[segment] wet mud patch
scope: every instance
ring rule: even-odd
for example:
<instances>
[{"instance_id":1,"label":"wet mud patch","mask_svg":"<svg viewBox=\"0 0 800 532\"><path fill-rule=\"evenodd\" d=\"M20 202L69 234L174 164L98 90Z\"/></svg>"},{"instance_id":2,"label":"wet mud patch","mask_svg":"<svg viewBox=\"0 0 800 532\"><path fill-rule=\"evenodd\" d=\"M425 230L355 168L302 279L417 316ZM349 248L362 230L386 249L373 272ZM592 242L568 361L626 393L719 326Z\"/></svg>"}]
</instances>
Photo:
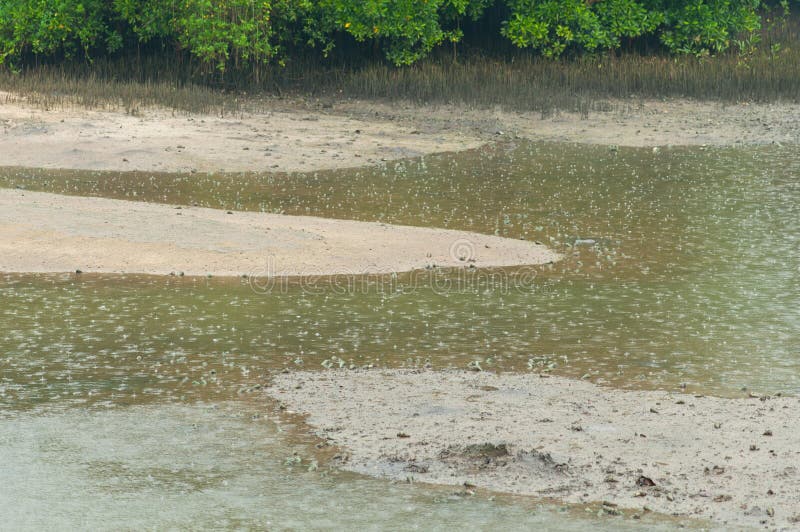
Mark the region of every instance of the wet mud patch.
<instances>
[{"instance_id":1,"label":"wet mud patch","mask_svg":"<svg viewBox=\"0 0 800 532\"><path fill-rule=\"evenodd\" d=\"M568 457L554 457L550 452L533 449L516 449L505 443L482 443L484 444L451 445L440 452L438 458L451 469L465 475L478 475L482 473L502 473L503 469L511 474L533 476L563 483L572 480ZM562 487L554 491L563 491Z\"/></svg>"},{"instance_id":2,"label":"wet mud patch","mask_svg":"<svg viewBox=\"0 0 800 532\"><path fill-rule=\"evenodd\" d=\"M449 446L439 454L439 458L444 462L460 469L479 471L480 470L505 467L512 458L507 445L503 443L496 444L492 443L483 443L481 444L471 444L463 446L455 445Z\"/></svg>"}]
</instances>

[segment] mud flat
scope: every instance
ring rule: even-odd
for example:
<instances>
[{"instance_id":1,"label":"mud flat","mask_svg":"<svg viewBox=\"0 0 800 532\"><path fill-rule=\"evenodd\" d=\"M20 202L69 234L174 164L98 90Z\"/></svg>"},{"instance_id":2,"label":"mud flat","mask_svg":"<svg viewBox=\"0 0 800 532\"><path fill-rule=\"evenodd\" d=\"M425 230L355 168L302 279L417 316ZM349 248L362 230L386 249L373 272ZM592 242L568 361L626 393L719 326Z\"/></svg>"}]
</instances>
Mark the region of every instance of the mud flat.
<instances>
[{"instance_id":1,"label":"mud flat","mask_svg":"<svg viewBox=\"0 0 800 532\"><path fill-rule=\"evenodd\" d=\"M517 138L626 146L800 144L800 104L727 104L683 100L649 101L633 100L608 102L608 111L593 111L588 117L569 112L557 112L547 117L537 113L456 106L423 106L351 100L322 103L305 100L256 99L234 115L223 117L210 114L182 114L160 108L142 109L136 115L126 114L124 109L44 108L26 104L25 98L0 91L0 165L44 168L157 171L162 172L311 171L372 165L385 161L434 153L465 150L502 139Z\"/></svg>"},{"instance_id":2,"label":"mud flat","mask_svg":"<svg viewBox=\"0 0 800 532\"><path fill-rule=\"evenodd\" d=\"M224 117L211 114L179 114L163 109L143 109L133 117L122 110L73 108L44 109L26 104L0 92L0 165L72 169L160 171L166 172L307 171L361 166L437 152L458 151L477 147L484 143L476 134L449 130L435 124L422 131L412 123L402 123L384 116L323 112L305 105L267 102L250 111Z\"/></svg>"},{"instance_id":3,"label":"mud flat","mask_svg":"<svg viewBox=\"0 0 800 532\"><path fill-rule=\"evenodd\" d=\"M694 519L704 519L725 527L766 527L780 529L799 528L800 458L800 399L792 397L750 397L726 399L660 391L622 391L570 379L529 374L495 374L484 372L416 370L339 370L277 374L267 392L289 412L307 414L306 422L322 440L342 448L342 468L386 478L465 486L560 500L569 503L603 502L605 510L635 516L650 511Z\"/></svg>"},{"instance_id":4,"label":"mud flat","mask_svg":"<svg viewBox=\"0 0 800 532\"><path fill-rule=\"evenodd\" d=\"M535 265L557 261L560 255L537 243L461 231L263 213L227 211L96 198L69 196L0 188L0 272L86 272L205 275L236 276L245 274L255 276L359 274L380 274L418 270L433 266L469 268L475 267Z\"/></svg>"}]
</instances>

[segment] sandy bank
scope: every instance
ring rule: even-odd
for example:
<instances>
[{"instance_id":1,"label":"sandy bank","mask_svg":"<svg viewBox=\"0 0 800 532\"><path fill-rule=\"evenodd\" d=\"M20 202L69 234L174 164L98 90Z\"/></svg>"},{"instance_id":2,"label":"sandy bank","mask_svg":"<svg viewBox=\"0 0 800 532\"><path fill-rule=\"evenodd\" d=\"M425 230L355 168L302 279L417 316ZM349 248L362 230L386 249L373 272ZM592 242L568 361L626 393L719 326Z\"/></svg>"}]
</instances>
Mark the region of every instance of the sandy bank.
<instances>
[{"instance_id":1,"label":"sandy bank","mask_svg":"<svg viewBox=\"0 0 800 532\"><path fill-rule=\"evenodd\" d=\"M435 127L420 131L412 124L405 124L372 114L361 118L337 113L328 113L293 105L261 105L253 112L223 118L212 115L183 115L160 109L146 109L134 116L118 111L83 109L79 108L46 110L17 103L0 103L0 165L51 168L182 172L241 171L303 171L360 166L436 152L455 151L477 147L484 142L475 135Z\"/></svg>"},{"instance_id":2,"label":"sandy bank","mask_svg":"<svg viewBox=\"0 0 800 532\"><path fill-rule=\"evenodd\" d=\"M534 374L500 375L459 371L333 370L279 374L267 392L292 411L308 414L307 421L321 438L348 451L342 465L350 470L389 478L458 485L468 483L482 488L581 503L606 500L631 514L648 510L706 520L730 527L797 528L800 524L797 496L800 490L800 448L798 444L800 401L796 398L723 399L655 391L621 391L563 378L543 378Z\"/></svg>"},{"instance_id":3,"label":"sandy bank","mask_svg":"<svg viewBox=\"0 0 800 532\"><path fill-rule=\"evenodd\" d=\"M193 171L303 171L362 166L389 160L438 152L464 150L507 137L634 146L800 143L800 104L723 104L687 101L611 101L608 112L593 111L587 119L575 113L560 112L548 117L533 112L520 113L487 109L470 109L459 106L418 107L413 105L344 100L323 105L305 100L257 100L246 106L250 110L228 118L209 115L183 115L160 109L144 109L135 116L116 111L75 108L43 110L0 93L0 165L51 168L184 172Z\"/></svg>"},{"instance_id":4,"label":"sandy bank","mask_svg":"<svg viewBox=\"0 0 800 532\"><path fill-rule=\"evenodd\" d=\"M235 212L95 198L77 197L0 188L0 271L13 272L117 272L163 274L182 272L188 275L310 275L384 273L417 270L433 265L444 267L473 267L531 265L557 261L558 255L535 243L460 231L250 212Z\"/></svg>"}]
</instances>

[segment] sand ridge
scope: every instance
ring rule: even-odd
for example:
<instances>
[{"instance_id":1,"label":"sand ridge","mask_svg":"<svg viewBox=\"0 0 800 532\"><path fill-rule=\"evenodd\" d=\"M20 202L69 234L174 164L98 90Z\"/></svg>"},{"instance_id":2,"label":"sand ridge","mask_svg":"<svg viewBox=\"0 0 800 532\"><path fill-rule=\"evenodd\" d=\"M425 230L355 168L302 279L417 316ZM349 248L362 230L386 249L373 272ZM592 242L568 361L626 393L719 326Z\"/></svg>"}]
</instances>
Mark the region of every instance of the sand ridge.
<instances>
[{"instance_id":1,"label":"sand ridge","mask_svg":"<svg viewBox=\"0 0 800 532\"><path fill-rule=\"evenodd\" d=\"M98 198L78 197L0 188L0 272L92 272L166 274L179 271L187 275L256 276L320 276L336 274L384 274L424 269L432 266L466 268L536 265L559 260L559 255L537 243L461 231L265 213L227 211Z\"/></svg>"}]
</instances>

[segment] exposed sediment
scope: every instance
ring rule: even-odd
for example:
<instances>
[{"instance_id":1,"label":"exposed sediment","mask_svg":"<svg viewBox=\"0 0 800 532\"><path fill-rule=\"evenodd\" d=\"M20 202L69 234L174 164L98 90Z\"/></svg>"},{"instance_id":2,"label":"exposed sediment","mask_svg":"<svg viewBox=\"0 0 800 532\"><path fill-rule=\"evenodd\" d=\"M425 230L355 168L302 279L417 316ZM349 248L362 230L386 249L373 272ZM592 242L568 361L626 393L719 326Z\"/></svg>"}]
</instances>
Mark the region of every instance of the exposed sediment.
<instances>
[{"instance_id":1,"label":"exposed sediment","mask_svg":"<svg viewBox=\"0 0 800 532\"><path fill-rule=\"evenodd\" d=\"M265 99L252 102L235 116L222 117L211 114L182 115L160 108L142 109L135 116L116 109L44 108L27 105L24 98L0 91L0 166L102 170L130 170L168 172L306 171L374 165L385 161L440 152L465 150L502 139L518 138L627 146L800 144L800 105L787 103L759 104L727 104L681 100L652 101L630 100L608 102L609 111L593 111L589 117L570 112L557 112L548 117L537 113L457 106L419 106L344 99L325 106L313 102Z\"/></svg>"},{"instance_id":2,"label":"exposed sediment","mask_svg":"<svg viewBox=\"0 0 800 532\"><path fill-rule=\"evenodd\" d=\"M757 397L726 399L660 391L621 391L582 381L528 374L493 374L485 372L410 370L339 370L323 372L299 372L277 375L267 393L291 411L308 415L307 422L323 440L346 449L345 469L377 476L454 485L468 484L487 489L561 500L570 503L606 502L630 514L652 511L707 520L728 527L794 528L799 526L800 458L797 429L800 424L800 399L792 397Z\"/></svg>"},{"instance_id":3,"label":"exposed sediment","mask_svg":"<svg viewBox=\"0 0 800 532\"><path fill-rule=\"evenodd\" d=\"M560 256L542 245L531 242L461 231L253 212L238 212L107 199L69 196L0 188L0 272L84 272L207 275L234 276L320 276L340 274L384 274L417 270L434 266L467 268L536 265L558 260Z\"/></svg>"}]
</instances>

